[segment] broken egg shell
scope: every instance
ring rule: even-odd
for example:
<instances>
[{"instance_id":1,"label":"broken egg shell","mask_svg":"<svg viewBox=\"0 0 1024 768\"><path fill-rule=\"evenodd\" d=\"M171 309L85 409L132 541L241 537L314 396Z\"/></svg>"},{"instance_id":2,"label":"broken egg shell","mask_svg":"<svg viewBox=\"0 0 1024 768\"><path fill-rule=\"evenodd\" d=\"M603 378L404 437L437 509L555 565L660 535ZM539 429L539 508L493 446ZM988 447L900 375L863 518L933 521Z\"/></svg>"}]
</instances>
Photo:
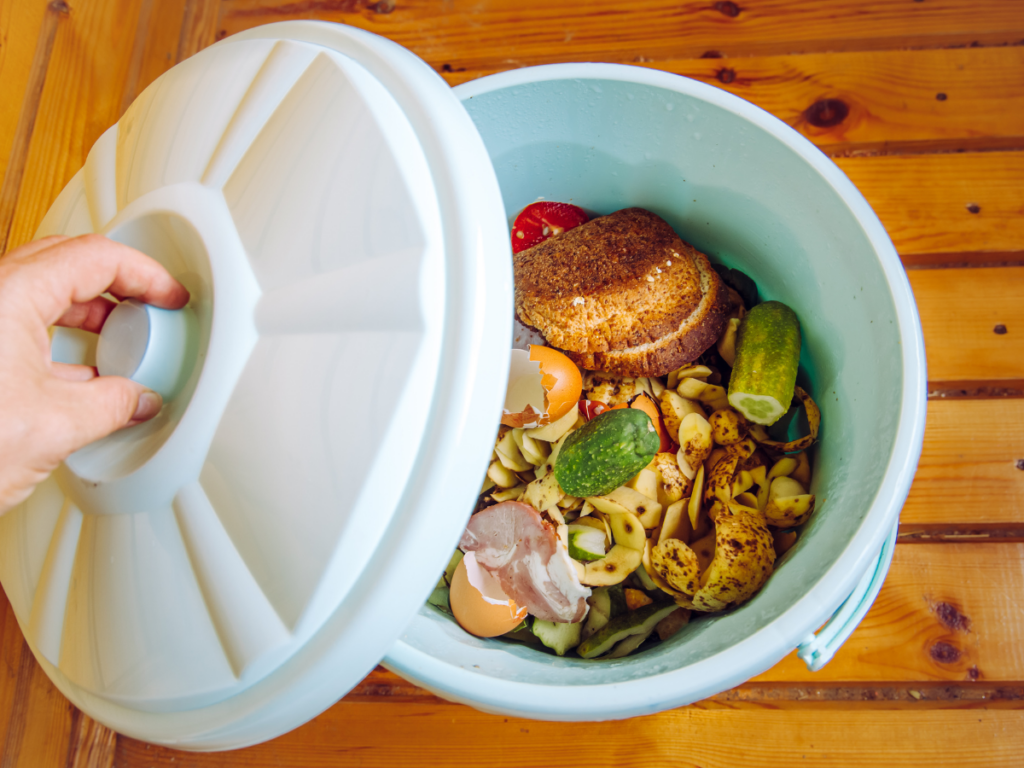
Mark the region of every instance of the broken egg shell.
<instances>
[{"instance_id":1,"label":"broken egg shell","mask_svg":"<svg viewBox=\"0 0 1024 768\"><path fill-rule=\"evenodd\" d=\"M494 637L509 632L526 618L528 609L518 607L515 602L504 593L497 578L492 575L478 564L474 552L468 552L460 562L453 576L449 596L452 611L459 624L469 633L479 637Z\"/></svg>"},{"instance_id":2,"label":"broken egg shell","mask_svg":"<svg viewBox=\"0 0 1024 768\"><path fill-rule=\"evenodd\" d=\"M516 428L533 428L554 422L569 412L578 401L582 393L582 377L578 368L568 357L553 348L531 344L528 351L516 349L511 350L511 362L506 396L501 423Z\"/></svg>"}]
</instances>

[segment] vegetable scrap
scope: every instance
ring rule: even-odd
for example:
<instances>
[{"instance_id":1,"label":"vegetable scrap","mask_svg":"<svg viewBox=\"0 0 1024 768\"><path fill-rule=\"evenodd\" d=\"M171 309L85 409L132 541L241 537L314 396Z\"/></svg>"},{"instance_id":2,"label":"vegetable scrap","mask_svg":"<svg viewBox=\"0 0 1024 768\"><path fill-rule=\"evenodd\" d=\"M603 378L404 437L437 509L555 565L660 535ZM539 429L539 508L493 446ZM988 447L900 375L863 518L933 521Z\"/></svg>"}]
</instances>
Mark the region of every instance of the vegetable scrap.
<instances>
[{"instance_id":1,"label":"vegetable scrap","mask_svg":"<svg viewBox=\"0 0 1024 768\"><path fill-rule=\"evenodd\" d=\"M508 400L475 513L429 603L453 615L468 632L530 645L550 653L593 659L618 659L669 639L682 630L695 614L724 612L751 600L769 579L779 558L799 541L799 529L815 511L810 450L818 436L821 414L810 395L796 384L801 343L799 323L793 310L778 302L757 303L758 289L744 273L722 269L732 303L727 323L698 359L656 376L632 376L580 369L554 348L527 346L510 379ZM512 240L535 241L526 221L547 221L544 239L559 235L543 216L567 215L547 202L516 221ZM769 433L769 425L783 426L794 402L805 412L808 434L792 439Z\"/></svg>"}]
</instances>

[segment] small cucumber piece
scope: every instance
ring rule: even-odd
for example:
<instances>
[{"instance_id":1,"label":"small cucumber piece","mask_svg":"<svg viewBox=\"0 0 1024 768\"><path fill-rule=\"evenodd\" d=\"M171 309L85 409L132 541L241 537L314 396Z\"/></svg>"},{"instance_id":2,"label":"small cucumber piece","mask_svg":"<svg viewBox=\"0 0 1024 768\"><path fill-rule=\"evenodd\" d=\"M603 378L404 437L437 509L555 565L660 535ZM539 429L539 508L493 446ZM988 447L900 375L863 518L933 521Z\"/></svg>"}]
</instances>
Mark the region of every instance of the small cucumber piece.
<instances>
[{"instance_id":1,"label":"small cucumber piece","mask_svg":"<svg viewBox=\"0 0 1024 768\"><path fill-rule=\"evenodd\" d=\"M602 496L624 484L650 463L660 446L660 439L651 418L640 409L624 408L607 411L592 419L568 436L559 453L554 467L555 479L567 494L579 497Z\"/></svg>"},{"instance_id":2,"label":"small cucumber piece","mask_svg":"<svg viewBox=\"0 0 1024 768\"><path fill-rule=\"evenodd\" d=\"M571 558L584 562L598 560L604 557L606 553L606 537L603 531L584 525L568 525L568 553Z\"/></svg>"},{"instance_id":3,"label":"small cucumber piece","mask_svg":"<svg viewBox=\"0 0 1024 768\"><path fill-rule=\"evenodd\" d=\"M451 614L450 603L450 585L458 564L462 559L464 555L460 550L456 549L452 556L446 569L438 581L432 593L428 598L427 602L447 613Z\"/></svg>"},{"instance_id":4,"label":"small cucumber piece","mask_svg":"<svg viewBox=\"0 0 1024 768\"><path fill-rule=\"evenodd\" d=\"M624 592L624 588L622 584L618 583L607 588L610 599L611 607L610 617L614 618L628 611Z\"/></svg>"},{"instance_id":5,"label":"small cucumber piece","mask_svg":"<svg viewBox=\"0 0 1024 768\"><path fill-rule=\"evenodd\" d=\"M456 548L448 564L442 577L444 586L450 586L454 576L455 571L465 554L460 550ZM440 582L438 586L442 585Z\"/></svg>"},{"instance_id":6,"label":"small cucumber piece","mask_svg":"<svg viewBox=\"0 0 1024 768\"><path fill-rule=\"evenodd\" d=\"M578 646L577 653L583 658L594 658L608 651L619 642L633 635L649 635L658 622L679 607L673 603L655 603L624 614L613 619L606 625Z\"/></svg>"},{"instance_id":7,"label":"small cucumber piece","mask_svg":"<svg viewBox=\"0 0 1024 768\"><path fill-rule=\"evenodd\" d=\"M611 617L611 598L607 587L600 587L594 589L587 601L590 607L587 616L585 625L582 631L581 638L585 640L608 623Z\"/></svg>"},{"instance_id":8,"label":"small cucumber piece","mask_svg":"<svg viewBox=\"0 0 1024 768\"><path fill-rule=\"evenodd\" d=\"M794 312L786 305L776 301L768 301L757 305L746 314L740 324L735 345L736 355L729 385L728 402L750 421L763 425L775 424L788 410L793 398L800 353L801 339L799 322Z\"/></svg>"},{"instance_id":9,"label":"small cucumber piece","mask_svg":"<svg viewBox=\"0 0 1024 768\"><path fill-rule=\"evenodd\" d=\"M534 618L532 626L532 632L544 645L554 651L557 655L562 656L569 650L579 645L583 626L581 622L571 623L557 623Z\"/></svg>"},{"instance_id":10,"label":"small cucumber piece","mask_svg":"<svg viewBox=\"0 0 1024 768\"><path fill-rule=\"evenodd\" d=\"M630 636L620 642L609 652L604 657L610 659L621 658L630 654L646 641L655 629L653 627L648 631Z\"/></svg>"},{"instance_id":11,"label":"small cucumber piece","mask_svg":"<svg viewBox=\"0 0 1024 768\"><path fill-rule=\"evenodd\" d=\"M427 601L430 604L438 608L446 613L451 614L450 603L450 589L446 586L437 586L432 592Z\"/></svg>"},{"instance_id":12,"label":"small cucumber piece","mask_svg":"<svg viewBox=\"0 0 1024 768\"><path fill-rule=\"evenodd\" d=\"M637 568L634 572L645 591L658 593L659 588L648 573L645 566L642 563L641 567Z\"/></svg>"}]
</instances>

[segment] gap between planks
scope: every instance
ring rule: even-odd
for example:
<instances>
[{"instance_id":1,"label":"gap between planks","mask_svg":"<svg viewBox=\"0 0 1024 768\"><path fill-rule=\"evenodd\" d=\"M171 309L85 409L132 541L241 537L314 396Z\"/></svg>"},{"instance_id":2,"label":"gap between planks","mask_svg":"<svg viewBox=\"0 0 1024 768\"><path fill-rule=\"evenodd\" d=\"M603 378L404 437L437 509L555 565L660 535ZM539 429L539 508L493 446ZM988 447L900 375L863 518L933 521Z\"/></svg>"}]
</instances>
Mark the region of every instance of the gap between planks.
<instances>
[{"instance_id":1,"label":"gap between planks","mask_svg":"<svg viewBox=\"0 0 1024 768\"><path fill-rule=\"evenodd\" d=\"M563 61L610 60L623 62L698 57L706 54L734 56L1016 43L1024 37L1024 19L1006 4L993 0L978 0L968 5L952 0L930 0L926 3L886 3L875 0L809 1L796 6L789 0L759 0L755 2L686 2L663 0L626 4L613 0L589 0L585 12L567 12L562 4L533 0L452 0L442 3L425 0L332 0L224 0L219 28L227 35L272 21L313 17L343 23L381 33L412 50L436 68L450 73Z\"/></svg>"},{"instance_id":2,"label":"gap between planks","mask_svg":"<svg viewBox=\"0 0 1024 768\"><path fill-rule=\"evenodd\" d=\"M69 16L70 8L63 0L54 0L48 4L34 53L27 86L22 102L18 120L0 192L0 254L6 252L31 143L38 115L47 73L61 19Z\"/></svg>"},{"instance_id":3,"label":"gap between planks","mask_svg":"<svg viewBox=\"0 0 1024 768\"><path fill-rule=\"evenodd\" d=\"M804 683L745 683L690 705L704 709L746 707L794 708L830 704L845 709L865 707L875 709L934 708L1024 708L1024 682L1015 681L950 683L921 681L912 683L829 682L815 685ZM345 696L345 700L366 699L382 699L392 701L444 701L432 693L409 682L383 667L379 666Z\"/></svg>"}]
</instances>

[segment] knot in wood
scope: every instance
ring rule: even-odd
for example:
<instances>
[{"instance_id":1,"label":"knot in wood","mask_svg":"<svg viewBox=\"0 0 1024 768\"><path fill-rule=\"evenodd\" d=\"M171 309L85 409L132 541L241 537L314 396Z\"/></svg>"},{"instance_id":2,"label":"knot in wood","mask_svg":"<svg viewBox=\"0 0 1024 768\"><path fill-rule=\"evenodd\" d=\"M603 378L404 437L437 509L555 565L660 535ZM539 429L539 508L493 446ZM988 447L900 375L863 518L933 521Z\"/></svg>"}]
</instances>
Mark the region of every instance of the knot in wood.
<instances>
[{"instance_id":1,"label":"knot in wood","mask_svg":"<svg viewBox=\"0 0 1024 768\"><path fill-rule=\"evenodd\" d=\"M737 17L741 13L741 8L736 3L729 1L723 2L715 2L713 8L717 11L728 17L733 18Z\"/></svg>"},{"instance_id":2,"label":"knot in wood","mask_svg":"<svg viewBox=\"0 0 1024 768\"><path fill-rule=\"evenodd\" d=\"M736 77L736 71L730 68L723 68L718 70L716 74L718 80L724 84L732 83Z\"/></svg>"},{"instance_id":3,"label":"knot in wood","mask_svg":"<svg viewBox=\"0 0 1024 768\"><path fill-rule=\"evenodd\" d=\"M842 100L829 98L816 101L804 111L804 117L811 125L821 128L829 128L838 125L844 121L849 113L849 106Z\"/></svg>"},{"instance_id":4,"label":"knot in wood","mask_svg":"<svg viewBox=\"0 0 1024 768\"><path fill-rule=\"evenodd\" d=\"M951 664L956 662L960 659L961 651L953 645L940 641L934 644L929 650L929 654L934 661L944 664Z\"/></svg>"}]
</instances>

